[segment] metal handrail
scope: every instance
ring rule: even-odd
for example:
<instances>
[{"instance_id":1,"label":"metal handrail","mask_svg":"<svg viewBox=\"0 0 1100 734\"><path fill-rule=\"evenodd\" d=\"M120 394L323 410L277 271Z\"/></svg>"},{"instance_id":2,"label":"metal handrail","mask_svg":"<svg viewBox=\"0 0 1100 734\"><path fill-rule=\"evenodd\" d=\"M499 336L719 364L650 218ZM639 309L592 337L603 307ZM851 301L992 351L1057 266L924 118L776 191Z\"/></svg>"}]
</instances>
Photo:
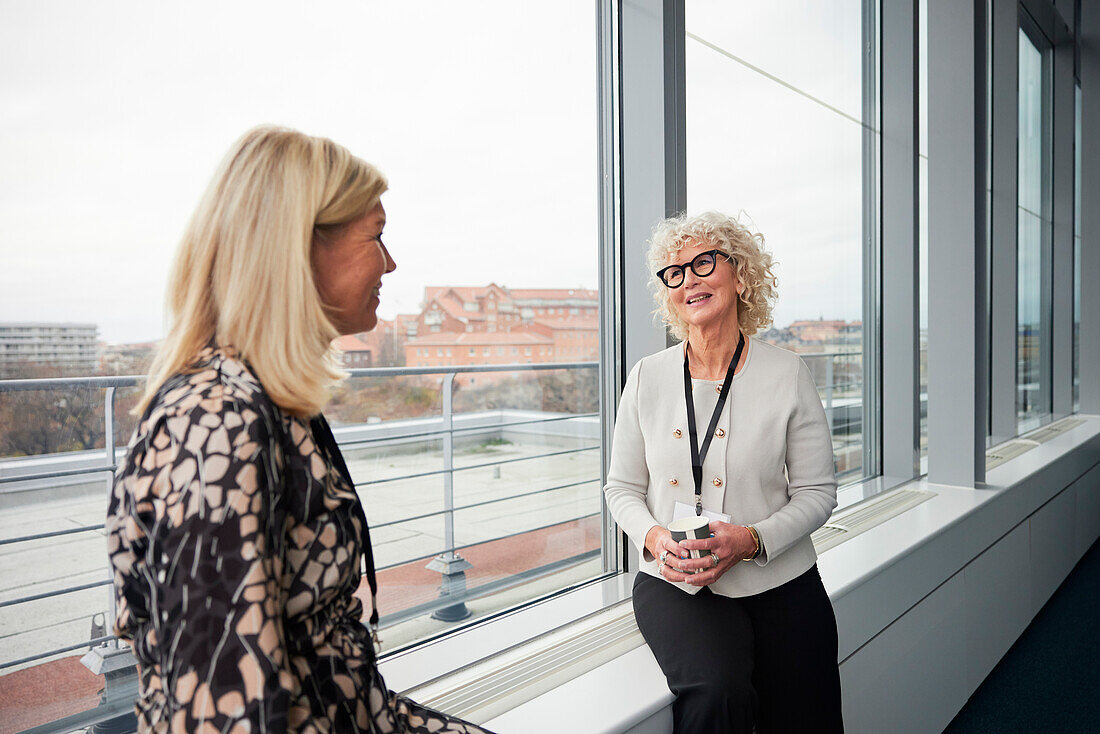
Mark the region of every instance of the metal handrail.
<instances>
[{"instance_id":1,"label":"metal handrail","mask_svg":"<svg viewBox=\"0 0 1100 734\"><path fill-rule=\"evenodd\" d=\"M565 520L560 520L543 525L488 539L451 547L451 551L458 551L495 541L507 539L557 526L569 522L573 522L597 516L601 513L597 512L583 515ZM415 557L379 567L376 571L382 571L420 561L438 557L441 554L437 551L432 553Z\"/></svg>"},{"instance_id":2,"label":"metal handrail","mask_svg":"<svg viewBox=\"0 0 1100 734\"><path fill-rule=\"evenodd\" d=\"M107 635L89 639L90 640L41 653L36 654L12 661L0 662L0 670L35 661L58 654L87 647L93 647L100 644L118 640L117 635Z\"/></svg>"},{"instance_id":3,"label":"metal handrail","mask_svg":"<svg viewBox=\"0 0 1100 734\"><path fill-rule=\"evenodd\" d=\"M588 479L548 488L483 501L452 508L453 512L465 510L505 501L528 497L578 486L601 480L597 477L592 479ZM437 516L446 513L446 509L371 525L372 531L382 528Z\"/></svg>"},{"instance_id":4,"label":"metal handrail","mask_svg":"<svg viewBox=\"0 0 1100 734\"><path fill-rule=\"evenodd\" d=\"M102 465L72 469L4 477L0 477L0 484L59 478L89 474L94 474L109 471L113 473L119 466L114 463Z\"/></svg>"},{"instance_id":5,"label":"metal handrail","mask_svg":"<svg viewBox=\"0 0 1100 734\"><path fill-rule=\"evenodd\" d=\"M517 426L565 421L586 418L597 417L599 413L580 413L546 418L541 418L492 424L452 428L450 433L472 433L492 431ZM354 447L374 443L440 436L449 432L445 429L419 431L414 433L397 434L350 440L341 443L341 447Z\"/></svg>"},{"instance_id":6,"label":"metal handrail","mask_svg":"<svg viewBox=\"0 0 1100 734\"><path fill-rule=\"evenodd\" d=\"M41 391L62 389L70 387L93 389L132 387L144 380L144 376L92 376L88 377L0 380L0 393L38 390Z\"/></svg>"},{"instance_id":7,"label":"metal handrail","mask_svg":"<svg viewBox=\"0 0 1100 734\"><path fill-rule=\"evenodd\" d=\"M401 376L413 376L499 372L543 371L561 369L598 368L599 361L581 361L577 362L551 362L506 364L406 367L358 368L344 369L345 373L351 378ZM124 387L133 387L146 380L145 376L132 375L128 376L101 376L0 380L0 393L36 390L53 390L71 387L93 388Z\"/></svg>"},{"instance_id":8,"label":"metal handrail","mask_svg":"<svg viewBox=\"0 0 1100 734\"><path fill-rule=\"evenodd\" d=\"M59 536L78 533L105 529L105 524L101 524L96 525L82 526L55 531L4 539L0 539L0 546L10 544L21 542L25 542Z\"/></svg>"},{"instance_id":9,"label":"metal handrail","mask_svg":"<svg viewBox=\"0 0 1100 734\"><path fill-rule=\"evenodd\" d=\"M105 580L79 585L28 596L20 597L5 601L0 602L0 608L5 608L11 606L73 593L111 584L112 579L105 579Z\"/></svg>"},{"instance_id":10,"label":"metal handrail","mask_svg":"<svg viewBox=\"0 0 1100 734\"><path fill-rule=\"evenodd\" d=\"M558 451L530 456L502 459L498 461L444 469L386 478L359 483L355 484L355 488L370 486L408 479L425 477L490 467L542 458L546 458L587 451L598 450L600 446L596 445Z\"/></svg>"}]
</instances>

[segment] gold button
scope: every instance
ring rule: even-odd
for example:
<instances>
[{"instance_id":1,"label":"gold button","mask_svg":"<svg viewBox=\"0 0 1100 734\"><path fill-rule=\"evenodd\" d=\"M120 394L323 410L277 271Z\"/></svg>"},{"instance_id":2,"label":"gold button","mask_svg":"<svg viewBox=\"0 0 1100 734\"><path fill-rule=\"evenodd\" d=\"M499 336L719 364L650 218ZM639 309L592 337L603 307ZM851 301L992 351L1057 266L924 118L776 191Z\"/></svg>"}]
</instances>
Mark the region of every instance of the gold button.
<instances>
[{"instance_id":1,"label":"gold button","mask_svg":"<svg viewBox=\"0 0 1100 734\"><path fill-rule=\"evenodd\" d=\"M716 393L721 394L722 386L720 385L716 385L715 387Z\"/></svg>"},{"instance_id":2,"label":"gold button","mask_svg":"<svg viewBox=\"0 0 1100 734\"><path fill-rule=\"evenodd\" d=\"M725 436L725 432L723 428L718 428L715 433L716 438L722 438Z\"/></svg>"},{"instance_id":3,"label":"gold button","mask_svg":"<svg viewBox=\"0 0 1100 734\"><path fill-rule=\"evenodd\" d=\"M716 477L713 481L714 486L719 487L721 487L724 481L720 478Z\"/></svg>"},{"instance_id":4,"label":"gold button","mask_svg":"<svg viewBox=\"0 0 1100 734\"><path fill-rule=\"evenodd\" d=\"M668 480L670 485L675 486L678 484L678 480L675 478L671 478Z\"/></svg>"},{"instance_id":5,"label":"gold button","mask_svg":"<svg viewBox=\"0 0 1100 734\"><path fill-rule=\"evenodd\" d=\"M679 438L683 435L680 429L676 429L672 432L675 438Z\"/></svg>"}]
</instances>

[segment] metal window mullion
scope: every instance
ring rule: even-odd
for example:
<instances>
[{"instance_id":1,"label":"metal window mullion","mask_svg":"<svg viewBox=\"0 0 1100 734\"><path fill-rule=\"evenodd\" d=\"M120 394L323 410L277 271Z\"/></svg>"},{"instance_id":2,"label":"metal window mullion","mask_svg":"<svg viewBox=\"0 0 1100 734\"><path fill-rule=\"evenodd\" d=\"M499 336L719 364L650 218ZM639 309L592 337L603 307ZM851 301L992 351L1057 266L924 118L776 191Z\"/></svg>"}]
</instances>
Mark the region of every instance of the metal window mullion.
<instances>
[{"instance_id":1,"label":"metal window mullion","mask_svg":"<svg viewBox=\"0 0 1100 734\"><path fill-rule=\"evenodd\" d=\"M1052 409L1053 329L1053 205L1053 50L1044 36L1037 45L1041 52L1042 68L1041 104L1042 108L1041 144L1042 156L1041 179L1041 202L1040 301L1040 368L1039 375L1041 408L1040 415L1042 424L1050 421Z\"/></svg>"},{"instance_id":2,"label":"metal window mullion","mask_svg":"<svg viewBox=\"0 0 1100 734\"><path fill-rule=\"evenodd\" d=\"M105 392L104 412L105 432L105 464L109 467L113 467L115 462L115 442L114 437L115 423L114 419L116 388L112 386L107 388ZM107 596L107 625L109 629L113 628L117 613L117 601L114 586L106 590ZM107 477L106 482L107 505L110 506L114 483L114 475L112 471ZM117 638L103 643L108 646L117 649L119 645ZM113 579L113 570L110 563L107 563L107 572Z\"/></svg>"},{"instance_id":3,"label":"metal window mullion","mask_svg":"<svg viewBox=\"0 0 1100 734\"><path fill-rule=\"evenodd\" d=\"M618 399L622 386L622 338L620 327L622 313L621 286L622 259L620 133L620 4L612 0L596 0L597 21L598 117L598 140L599 250L598 254L600 291L599 368L598 372L601 425L601 487L606 481ZM604 572L619 571L621 554L618 531L601 490L601 567Z\"/></svg>"},{"instance_id":4,"label":"metal window mullion","mask_svg":"<svg viewBox=\"0 0 1100 734\"><path fill-rule=\"evenodd\" d=\"M918 155L919 144L918 73L918 3L914 0L900 0L882 5L882 147L881 336L882 474L902 481L919 475L919 431L920 415L919 392L919 178Z\"/></svg>"},{"instance_id":5,"label":"metal window mullion","mask_svg":"<svg viewBox=\"0 0 1100 734\"><path fill-rule=\"evenodd\" d=\"M882 378L881 283L882 260L880 203L882 190L881 181L882 148L880 141L881 120L880 97L879 14L876 0L864 0L861 7L862 23L861 63L862 109L861 181L862 195L862 314L863 372L862 411L862 476L869 477L882 473L882 408L879 387Z\"/></svg>"},{"instance_id":6,"label":"metal window mullion","mask_svg":"<svg viewBox=\"0 0 1100 734\"><path fill-rule=\"evenodd\" d=\"M1074 57L1072 42L1055 45L1053 52L1053 81L1052 220L1052 371L1053 391L1052 418L1056 420L1071 413L1073 409L1072 383L1073 379L1074 237L1073 227L1074 207L1074 171L1075 104Z\"/></svg>"},{"instance_id":7,"label":"metal window mullion","mask_svg":"<svg viewBox=\"0 0 1100 734\"><path fill-rule=\"evenodd\" d=\"M1016 436L1017 293L1017 234L1018 208L1017 167L1018 89L1018 25L1016 0L992 0L992 122L992 165L990 281L991 290L989 396L990 418L990 443L997 444Z\"/></svg>"},{"instance_id":8,"label":"metal window mullion","mask_svg":"<svg viewBox=\"0 0 1100 734\"><path fill-rule=\"evenodd\" d=\"M683 0L637 0L618 4L620 12L620 161L619 176L621 231L618 280L621 295L618 325L622 328L618 375L620 387L630 369L643 357L666 348L666 331L652 322L653 307L645 264L646 243L654 223L685 205L684 174L685 112L677 100L683 99L686 77L684 65L684 40L676 37L685 33ZM627 568L637 568L637 550L633 543L625 543Z\"/></svg>"},{"instance_id":9,"label":"metal window mullion","mask_svg":"<svg viewBox=\"0 0 1100 734\"><path fill-rule=\"evenodd\" d=\"M930 338L928 348L928 480L935 483L969 486L984 480L984 416L977 414L982 405L976 395L981 377L977 372L977 319L984 318L985 304L973 285L981 280L977 248L985 245L977 241L976 111L975 4L953 0L928 0L928 99L929 113L928 190L929 249L928 256L928 318Z\"/></svg>"},{"instance_id":10,"label":"metal window mullion","mask_svg":"<svg viewBox=\"0 0 1100 734\"><path fill-rule=\"evenodd\" d=\"M1081 238L1080 347L1079 355L1080 385L1080 412L1085 413L1100 413L1100 289L1094 286L1100 279L1100 205L1100 165L1100 126L1100 2L1081 2L1079 18L1080 59L1079 72L1082 92L1081 211L1080 216Z\"/></svg>"}]
</instances>

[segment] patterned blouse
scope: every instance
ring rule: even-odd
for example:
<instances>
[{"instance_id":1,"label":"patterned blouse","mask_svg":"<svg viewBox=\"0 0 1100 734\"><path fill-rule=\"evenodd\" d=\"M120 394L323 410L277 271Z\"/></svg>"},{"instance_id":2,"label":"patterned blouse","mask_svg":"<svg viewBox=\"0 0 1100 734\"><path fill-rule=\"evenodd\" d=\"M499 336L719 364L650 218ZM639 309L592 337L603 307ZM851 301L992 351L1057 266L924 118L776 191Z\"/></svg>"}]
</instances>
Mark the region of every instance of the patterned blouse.
<instances>
[{"instance_id":1,"label":"patterned blouse","mask_svg":"<svg viewBox=\"0 0 1100 734\"><path fill-rule=\"evenodd\" d=\"M484 732L479 728L422 707L387 690L377 668L370 631L362 622L362 604L356 597L364 551L373 592L373 569L366 518L325 419L302 420L284 413L272 402L245 363L229 348L208 348L199 355L195 372L168 379L143 416L115 481L107 518L108 547L117 602L116 635L131 641L139 669L141 694L136 706L140 732Z\"/></svg>"}]
</instances>

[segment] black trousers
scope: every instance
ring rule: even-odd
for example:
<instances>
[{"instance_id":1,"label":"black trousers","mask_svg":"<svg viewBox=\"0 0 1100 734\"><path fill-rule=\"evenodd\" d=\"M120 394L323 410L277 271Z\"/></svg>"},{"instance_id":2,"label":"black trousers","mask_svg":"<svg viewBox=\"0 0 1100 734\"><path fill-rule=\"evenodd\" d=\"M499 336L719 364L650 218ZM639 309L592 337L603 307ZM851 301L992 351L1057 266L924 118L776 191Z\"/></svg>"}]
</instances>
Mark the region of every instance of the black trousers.
<instances>
[{"instance_id":1,"label":"black trousers","mask_svg":"<svg viewBox=\"0 0 1100 734\"><path fill-rule=\"evenodd\" d=\"M694 597L660 579L639 572L634 582L633 605L638 626L667 678L670 690L676 695L673 710L675 734L735 732L768 734L795 732L843 732L836 619L816 565L802 575L778 587L753 596L737 598L718 596L705 587Z\"/></svg>"}]
</instances>

